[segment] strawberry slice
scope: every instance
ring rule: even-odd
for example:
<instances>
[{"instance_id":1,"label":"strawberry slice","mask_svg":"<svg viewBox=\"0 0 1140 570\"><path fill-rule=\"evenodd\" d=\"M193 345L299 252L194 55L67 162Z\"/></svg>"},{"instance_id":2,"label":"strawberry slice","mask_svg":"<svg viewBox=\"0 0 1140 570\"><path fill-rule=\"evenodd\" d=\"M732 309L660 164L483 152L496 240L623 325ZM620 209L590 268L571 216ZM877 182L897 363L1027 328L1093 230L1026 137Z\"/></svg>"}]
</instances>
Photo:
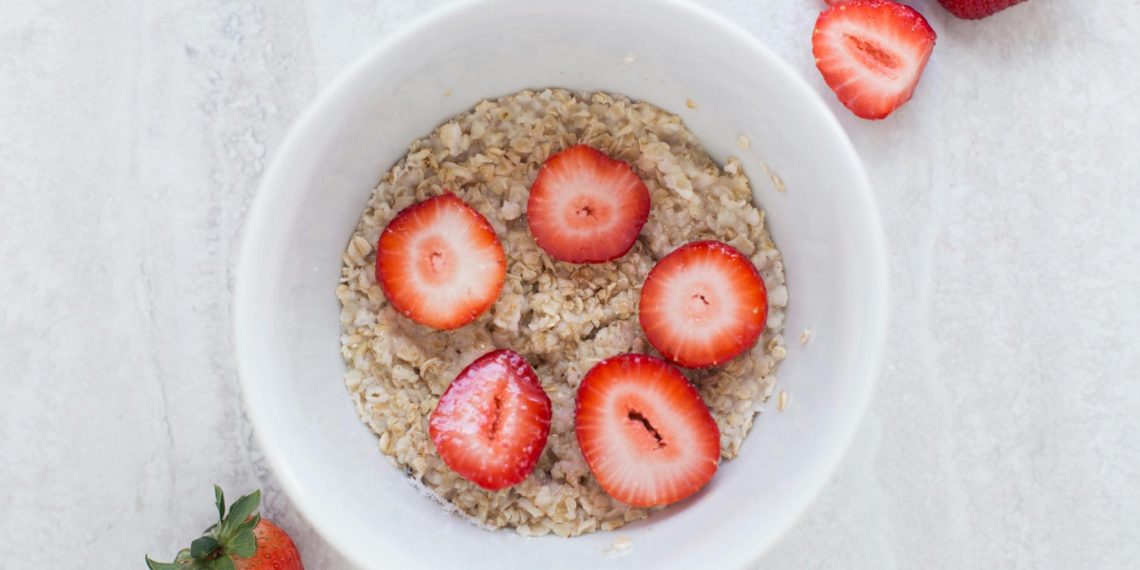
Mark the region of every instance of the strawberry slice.
<instances>
[{"instance_id":1,"label":"strawberry slice","mask_svg":"<svg viewBox=\"0 0 1140 570\"><path fill-rule=\"evenodd\" d=\"M923 70L935 45L936 35L924 17L912 8L889 0L854 0L834 5L823 11L817 19L812 40L816 64L826 82L841 102L857 116L867 119L882 119L911 98Z\"/></svg>"},{"instance_id":2,"label":"strawberry slice","mask_svg":"<svg viewBox=\"0 0 1140 570\"><path fill-rule=\"evenodd\" d=\"M639 307L639 319L648 341L668 359L682 366L696 368L715 366L732 358L754 345L765 326L767 314L767 296L763 280L748 258L731 246L717 241L703 241L686 244L660 260L649 273L642 288Z\"/></svg>"},{"instance_id":3,"label":"strawberry slice","mask_svg":"<svg viewBox=\"0 0 1140 570\"><path fill-rule=\"evenodd\" d=\"M399 213L382 232L378 241L376 260L376 278L394 308L415 322L439 329L454 329L471 322L492 305L498 297L505 279L506 263L504 251L489 222L479 213L453 194L447 193L410 206Z\"/></svg>"},{"instance_id":4,"label":"strawberry slice","mask_svg":"<svg viewBox=\"0 0 1140 570\"><path fill-rule=\"evenodd\" d=\"M698 392L678 370L661 360L648 355L628 354L606 359L596 365L584 376L578 389L575 421L577 440L587 464L604 490L618 501L639 507L666 505L687 498L705 485L715 474L720 453L720 435L716 424Z\"/></svg>"},{"instance_id":5,"label":"strawberry slice","mask_svg":"<svg viewBox=\"0 0 1140 570\"><path fill-rule=\"evenodd\" d=\"M576 263L598 263L616 259L629 251L647 220L650 208L650 195L646 186L629 165L586 145L576 145L550 157L541 168L531 188L527 209L527 217L530 230L538 245L557 260Z\"/></svg>"},{"instance_id":6,"label":"strawberry slice","mask_svg":"<svg viewBox=\"0 0 1140 570\"><path fill-rule=\"evenodd\" d=\"M458 474L488 490L497 490L522 482L534 468L545 446L550 426L552 411L551 401L541 386L535 372L523 357L511 350L496 350L481 356L459 373L441 397L429 420L429 434L444 462Z\"/></svg>"}]
</instances>

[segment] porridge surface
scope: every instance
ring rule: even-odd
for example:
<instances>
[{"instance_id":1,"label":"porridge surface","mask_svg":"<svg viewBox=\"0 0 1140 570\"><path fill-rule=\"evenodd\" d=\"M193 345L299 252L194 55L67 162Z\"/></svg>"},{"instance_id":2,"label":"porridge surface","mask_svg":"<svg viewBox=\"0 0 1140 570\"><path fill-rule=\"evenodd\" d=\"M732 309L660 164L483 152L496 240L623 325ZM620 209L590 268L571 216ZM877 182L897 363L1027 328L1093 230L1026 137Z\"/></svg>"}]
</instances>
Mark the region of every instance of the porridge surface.
<instances>
[{"instance_id":1,"label":"porridge surface","mask_svg":"<svg viewBox=\"0 0 1140 570\"><path fill-rule=\"evenodd\" d=\"M654 106L612 94L547 90L539 92L525 91L482 103L411 144L408 154L389 171L375 189L343 256L342 279L335 292L342 305L342 354L348 367L345 383L363 421L379 436L380 451L424 488L479 523L493 528L513 527L523 534L573 535L616 528L647 516L651 509L632 508L609 497L593 478L578 448L574 428L575 390L586 371L603 358L629 352L655 354L639 327L637 308L641 285L655 261L687 242L705 239L723 240L749 257L761 273L770 295L767 327L754 348L723 365L709 370L681 370L699 389L721 432L721 459L735 458L760 406L773 391L775 365L785 356L782 333L787 294L780 255L764 226L764 213L752 205L750 183L733 157L721 169L677 117ZM490 220L507 255L507 275L499 300L473 323L453 331L438 331L414 323L398 314L388 303L374 276L374 245L384 227L404 207L446 191L450 190ZM494 348L510 348L531 363L553 405L549 441L533 473L518 486L488 492L451 471L436 453L427 432L428 418L451 380L472 360ZM528 232L525 215L529 186L547 157L580 142L630 163L650 190L652 205L648 221L630 252L616 261L595 265L559 263L539 249Z\"/></svg>"}]
</instances>

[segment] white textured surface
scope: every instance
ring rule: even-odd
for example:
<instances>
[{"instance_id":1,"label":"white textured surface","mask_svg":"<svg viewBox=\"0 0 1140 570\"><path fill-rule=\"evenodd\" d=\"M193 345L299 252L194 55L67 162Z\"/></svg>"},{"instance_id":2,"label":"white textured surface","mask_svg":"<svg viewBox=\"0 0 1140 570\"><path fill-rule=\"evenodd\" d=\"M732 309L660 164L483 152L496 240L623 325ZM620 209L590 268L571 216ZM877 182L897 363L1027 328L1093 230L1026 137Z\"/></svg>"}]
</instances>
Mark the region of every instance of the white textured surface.
<instances>
[{"instance_id":1,"label":"white textured surface","mask_svg":"<svg viewBox=\"0 0 1140 570\"><path fill-rule=\"evenodd\" d=\"M267 470L242 412L232 357L229 304L243 216L265 161L307 100L377 38L441 1L279 1L45 2L0 4L0 286L0 558L28 567L59 567L64 559L99 568L139 566L144 551L167 558L208 521L213 481L235 493L260 485L267 490L266 513L295 534L309 568L339 568L345 565L297 516ZM1140 563L1140 163L1140 11L1132 0L1072 3L1035 0L979 23L955 20L929 0L916 1L939 33L938 45L914 100L883 123L862 122L834 105L865 160L882 208L892 256L893 309L887 362L871 412L834 481L800 523L760 564L771 568L1139 567ZM810 36L816 1L715 0L704 2L758 34L833 100L812 66Z\"/></svg>"}]
</instances>

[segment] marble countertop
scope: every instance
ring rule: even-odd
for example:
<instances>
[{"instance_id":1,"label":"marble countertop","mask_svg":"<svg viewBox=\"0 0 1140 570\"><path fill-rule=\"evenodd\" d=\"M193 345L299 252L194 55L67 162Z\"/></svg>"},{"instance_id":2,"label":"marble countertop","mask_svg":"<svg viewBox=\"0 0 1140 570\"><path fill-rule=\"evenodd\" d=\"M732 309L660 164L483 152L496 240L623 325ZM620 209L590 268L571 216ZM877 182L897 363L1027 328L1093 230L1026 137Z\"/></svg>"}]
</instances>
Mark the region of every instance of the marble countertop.
<instances>
[{"instance_id":1,"label":"marble countertop","mask_svg":"<svg viewBox=\"0 0 1140 570\"><path fill-rule=\"evenodd\" d=\"M915 0L939 34L937 48L913 100L883 123L858 121L836 103L813 66L809 40L818 1L710 0L702 2L746 27L790 61L833 105L866 162L879 202L891 250L892 294L891 334L879 391L846 459L812 509L758 565L767 568L1140 568L1140 118L1140 11L1133 0L1034 0L979 23L955 20L930 0ZM264 166L292 121L317 92L377 39L442 1L182 0L141 2L44 0L0 5L0 310L0 559L25 567L141 568L143 553L171 557L209 518L214 481L233 493L263 487L266 513L294 534L310 569L347 567L291 507L258 449L239 396L230 328L234 268L245 213Z\"/></svg>"}]
</instances>

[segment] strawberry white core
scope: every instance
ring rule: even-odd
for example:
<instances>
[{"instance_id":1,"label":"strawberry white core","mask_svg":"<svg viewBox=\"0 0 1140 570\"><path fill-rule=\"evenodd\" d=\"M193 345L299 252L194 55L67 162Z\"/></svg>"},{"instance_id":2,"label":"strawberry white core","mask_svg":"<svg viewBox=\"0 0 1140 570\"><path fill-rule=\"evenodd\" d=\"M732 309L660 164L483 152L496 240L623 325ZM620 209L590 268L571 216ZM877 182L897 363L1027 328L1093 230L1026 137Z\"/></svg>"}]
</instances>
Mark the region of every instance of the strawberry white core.
<instances>
[{"instance_id":1,"label":"strawberry white core","mask_svg":"<svg viewBox=\"0 0 1140 570\"><path fill-rule=\"evenodd\" d=\"M731 288L731 282L725 280L724 269L714 262L699 262L688 267L686 271L669 274L660 286L664 292L661 304L675 312L683 322L672 331L675 342L702 344L711 342L719 330L734 326L742 317L740 300Z\"/></svg>"},{"instance_id":2,"label":"strawberry white core","mask_svg":"<svg viewBox=\"0 0 1140 570\"><path fill-rule=\"evenodd\" d=\"M589 235L605 235L623 223L615 211L620 198L606 193L615 191L614 184L629 185L614 176L604 176L598 171L587 173L576 172L563 174L555 173L550 181L551 186L560 190L550 196L552 211L562 212L562 220L566 226L566 231ZM635 190L619 187L621 192L631 192Z\"/></svg>"}]
</instances>

